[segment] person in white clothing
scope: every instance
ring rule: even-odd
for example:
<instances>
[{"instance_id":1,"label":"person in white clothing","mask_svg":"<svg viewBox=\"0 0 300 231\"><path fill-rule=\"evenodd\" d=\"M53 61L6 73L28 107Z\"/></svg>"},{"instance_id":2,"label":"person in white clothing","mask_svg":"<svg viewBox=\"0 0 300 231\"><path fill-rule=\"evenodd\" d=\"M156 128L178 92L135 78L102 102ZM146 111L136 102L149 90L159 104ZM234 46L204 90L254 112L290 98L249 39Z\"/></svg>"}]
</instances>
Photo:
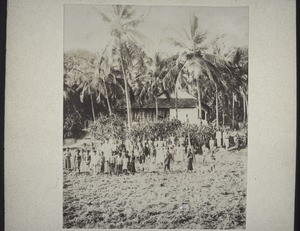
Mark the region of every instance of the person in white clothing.
<instances>
[{"instance_id":1,"label":"person in white clothing","mask_svg":"<svg viewBox=\"0 0 300 231\"><path fill-rule=\"evenodd\" d=\"M225 129L223 132L223 145L224 145L226 150L228 150L229 146L229 138L228 131Z\"/></svg>"},{"instance_id":2,"label":"person in white clothing","mask_svg":"<svg viewBox=\"0 0 300 231\"><path fill-rule=\"evenodd\" d=\"M215 142L212 137L211 137L209 141L209 146L211 154L212 153L215 151Z\"/></svg>"},{"instance_id":3,"label":"person in white clothing","mask_svg":"<svg viewBox=\"0 0 300 231\"><path fill-rule=\"evenodd\" d=\"M216 133L217 146L218 148L222 147L222 142L221 141L222 137L222 133L219 129Z\"/></svg>"}]
</instances>

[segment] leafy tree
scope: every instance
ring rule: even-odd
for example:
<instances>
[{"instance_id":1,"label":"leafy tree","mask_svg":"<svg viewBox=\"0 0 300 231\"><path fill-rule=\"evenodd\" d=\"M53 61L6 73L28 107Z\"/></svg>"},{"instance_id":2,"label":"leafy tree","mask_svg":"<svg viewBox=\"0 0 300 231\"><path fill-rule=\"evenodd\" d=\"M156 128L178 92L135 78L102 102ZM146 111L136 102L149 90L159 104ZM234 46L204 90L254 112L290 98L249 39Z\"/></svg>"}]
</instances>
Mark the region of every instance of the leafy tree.
<instances>
[{"instance_id":1,"label":"leafy tree","mask_svg":"<svg viewBox=\"0 0 300 231\"><path fill-rule=\"evenodd\" d=\"M197 87L198 107L200 119L201 124L201 90L200 83L202 78L208 78L215 86L217 94L217 85L218 81L217 76L213 75L212 70L217 70L216 66L214 62L215 59L214 54L209 54L208 50L209 46L219 39L221 38L219 37L211 41L208 41L207 36L208 31L201 31L199 25L198 17L194 14L190 14L190 23L189 28L182 28L183 33L179 32L178 31L179 37L178 39L173 38L169 38L169 42L176 47L183 49L181 56L185 60L182 68L180 69L177 80L178 81L182 80L182 77L187 69L189 73L188 78L196 79ZM188 81L192 83L192 80ZM217 102L216 105L217 108Z\"/></svg>"},{"instance_id":2,"label":"leafy tree","mask_svg":"<svg viewBox=\"0 0 300 231\"><path fill-rule=\"evenodd\" d=\"M142 22L142 16L136 18L136 13L135 9L131 6L123 5L116 5L112 7L112 11L110 15L97 10L103 21L109 23L110 27L110 32L115 45L114 55L118 55L118 61L120 65L121 72L124 79L125 92L127 109L127 120L129 131L131 128L131 105L128 86L128 80L130 77L130 71L129 73L130 66L134 66L133 59L140 55L140 51L137 46L137 38L142 36L140 32L136 29L138 25Z\"/></svg>"}]
</instances>

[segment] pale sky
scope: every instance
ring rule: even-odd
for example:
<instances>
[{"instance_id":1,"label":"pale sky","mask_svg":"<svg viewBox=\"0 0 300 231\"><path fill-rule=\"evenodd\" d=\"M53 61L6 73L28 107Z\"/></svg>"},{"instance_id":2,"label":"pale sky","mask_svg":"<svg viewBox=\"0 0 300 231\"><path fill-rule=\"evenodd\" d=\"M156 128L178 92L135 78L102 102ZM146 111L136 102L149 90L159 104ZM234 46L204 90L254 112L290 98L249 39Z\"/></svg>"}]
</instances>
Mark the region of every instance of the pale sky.
<instances>
[{"instance_id":1,"label":"pale sky","mask_svg":"<svg viewBox=\"0 0 300 231\"><path fill-rule=\"evenodd\" d=\"M179 31L185 26L188 28L190 16L190 12L194 13L198 16L200 28L204 30L209 29L210 38L214 38L215 36L225 34L223 40L226 47L237 46L248 46L249 28L248 23L249 19L248 12L248 7L194 7L160 6L136 6L138 15L144 13L144 21L140 24L138 28L147 38L145 50L149 53L156 52L164 52L172 54L176 54L179 50L171 46L165 41L165 38L178 36L173 28ZM86 49L95 52L101 52L104 47L108 42L110 38L108 26L97 14L93 7L107 14L111 11L111 5L106 5L66 4L64 10L64 51L75 49Z\"/></svg>"}]
</instances>

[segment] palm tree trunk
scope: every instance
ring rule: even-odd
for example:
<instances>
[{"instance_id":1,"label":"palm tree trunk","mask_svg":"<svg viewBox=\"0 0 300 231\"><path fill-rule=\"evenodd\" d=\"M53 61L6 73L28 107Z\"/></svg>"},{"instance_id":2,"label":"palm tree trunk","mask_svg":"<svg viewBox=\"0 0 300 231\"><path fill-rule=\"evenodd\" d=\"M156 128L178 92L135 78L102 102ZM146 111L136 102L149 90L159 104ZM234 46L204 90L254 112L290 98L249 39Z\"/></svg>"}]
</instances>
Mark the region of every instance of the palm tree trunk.
<instances>
[{"instance_id":1,"label":"palm tree trunk","mask_svg":"<svg viewBox=\"0 0 300 231\"><path fill-rule=\"evenodd\" d=\"M202 112L201 97L200 84L200 80L198 77L197 82L197 86L198 102L198 109L200 122L200 126L202 123Z\"/></svg>"},{"instance_id":2,"label":"palm tree trunk","mask_svg":"<svg viewBox=\"0 0 300 231\"><path fill-rule=\"evenodd\" d=\"M223 128L225 128L225 117L224 108L222 112L223 122Z\"/></svg>"},{"instance_id":3,"label":"palm tree trunk","mask_svg":"<svg viewBox=\"0 0 300 231\"><path fill-rule=\"evenodd\" d=\"M218 130L219 128L219 117L218 102L218 92L217 85L215 85L216 89L216 93L215 91L216 97L216 124Z\"/></svg>"},{"instance_id":4,"label":"palm tree trunk","mask_svg":"<svg viewBox=\"0 0 300 231\"><path fill-rule=\"evenodd\" d=\"M127 113L128 127L130 133L131 127L131 109L129 96L127 82L126 74L124 68L122 55L121 50L121 42L119 37L119 48L121 64L122 72L124 80L125 90L126 101L127 109Z\"/></svg>"},{"instance_id":5,"label":"palm tree trunk","mask_svg":"<svg viewBox=\"0 0 300 231\"><path fill-rule=\"evenodd\" d=\"M90 97L91 101L91 105L92 111L93 119L95 122L95 116L94 107L92 94L91 92Z\"/></svg>"},{"instance_id":6,"label":"palm tree trunk","mask_svg":"<svg viewBox=\"0 0 300 231\"><path fill-rule=\"evenodd\" d=\"M158 104L157 95L155 98L156 109L155 120L157 123L158 119Z\"/></svg>"},{"instance_id":7,"label":"palm tree trunk","mask_svg":"<svg viewBox=\"0 0 300 231\"><path fill-rule=\"evenodd\" d=\"M246 111L246 119L248 122L248 101L246 97L245 97Z\"/></svg>"},{"instance_id":8,"label":"palm tree trunk","mask_svg":"<svg viewBox=\"0 0 300 231\"><path fill-rule=\"evenodd\" d=\"M235 97L233 92L233 94L232 109L232 129L234 129L235 121L234 110L234 108L235 104L234 106L235 102L235 98L234 100Z\"/></svg>"},{"instance_id":9,"label":"palm tree trunk","mask_svg":"<svg viewBox=\"0 0 300 231\"><path fill-rule=\"evenodd\" d=\"M177 100L178 98L177 87L175 87L175 107L176 115L176 119L178 119L178 113Z\"/></svg>"},{"instance_id":10,"label":"palm tree trunk","mask_svg":"<svg viewBox=\"0 0 300 231\"><path fill-rule=\"evenodd\" d=\"M245 96L243 93L243 121L244 125L246 121L246 109L245 100Z\"/></svg>"},{"instance_id":11,"label":"palm tree trunk","mask_svg":"<svg viewBox=\"0 0 300 231\"><path fill-rule=\"evenodd\" d=\"M108 105L109 115L111 116L112 115L112 111L110 103L108 96L106 96L107 103Z\"/></svg>"},{"instance_id":12,"label":"palm tree trunk","mask_svg":"<svg viewBox=\"0 0 300 231\"><path fill-rule=\"evenodd\" d=\"M104 85L106 97L108 108L110 117L112 114L112 112L110 103L108 95L107 87L106 86L106 85L104 80Z\"/></svg>"}]
</instances>

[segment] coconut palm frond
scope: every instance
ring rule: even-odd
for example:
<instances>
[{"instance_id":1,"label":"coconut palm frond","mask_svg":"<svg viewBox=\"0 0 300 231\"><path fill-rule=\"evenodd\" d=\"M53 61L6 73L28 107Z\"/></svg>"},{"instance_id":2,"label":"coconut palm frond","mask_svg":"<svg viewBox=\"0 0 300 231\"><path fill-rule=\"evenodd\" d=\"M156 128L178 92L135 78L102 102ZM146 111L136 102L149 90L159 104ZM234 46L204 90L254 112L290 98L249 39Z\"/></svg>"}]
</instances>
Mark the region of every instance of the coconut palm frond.
<instances>
[{"instance_id":1,"label":"coconut palm frond","mask_svg":"<svg viewBox=\"0 0 300 231\"><path fill-rule=\"evenodd\" d=\"M136 28L139 24L143 22L143 16L142 14L139 18L133 19L127 21L122 24L123 27L128 29L129 28Z\"/></svg>"},{"instance_id":2,"label":"coconut palm frond","mask_svg":"<svg viewBox=\"0 0 300 231\"><path fill-rule=\"evenodd\" d=\"M129 34L131 39L133 39L137 41L137 39L141 41L143 43L147 43L148 41L148 40L147 36L138 30L134 29L128 29Z\"/></svg>"},{"instance_id":3,"label":"coconut palm frond","mask_svg":"<svg viewBox=\"0 0 300 231\"><path fill-rule=\"evenodd\" d=\"M198 18L195 14L191 14L190 17L190 25L191 37L194 38L196 31L198 28Z\"/></svg>"},{"instance_id":4,"label":"coconut palm frond","mask_svg":"<svg viewBox=\"0 0 300 231\"><path fill-rule=\"evenodd\" d=\"M193 37L193 39L194 43L198 45L203 43L207 38L207 31L202 32L198 32L198 30Z\"/></svg>"},{"instance_id":5,"label":"coconut palm frond","mask_svg":"<svg viewBox=\"0 0 300 231\"><path fill-rule=\"evenodd\" d=\"M189 50L190 48L188 45L181 41L179 41L173 38L167 38L166 40L172 45L180 48L187 49Z\"/></svg>"},{"instance_id":6,"label":"coconut palm frond","mask_svg":"<svg viewBox=\"0 0 300 231\"><path fill-rule=\"evenodd\" d=\"M122 10L120 18L121 17L123 19L130 19L134 16L136 15L136 11L133 7L129 6L124 6Z\"/></svg>"},{"instance_id":7,"label":"coconut palm frond","mask_svg":"<svg viewBox=\"0 0 300 231\"><path fill-rule=\"evenodd\" d=\"M96 12L101 18L104 22L106 22L110 23L112 20L109 16L101 11L97 10L94 6L93 8Z\"/></svg>"}]
</instances>

